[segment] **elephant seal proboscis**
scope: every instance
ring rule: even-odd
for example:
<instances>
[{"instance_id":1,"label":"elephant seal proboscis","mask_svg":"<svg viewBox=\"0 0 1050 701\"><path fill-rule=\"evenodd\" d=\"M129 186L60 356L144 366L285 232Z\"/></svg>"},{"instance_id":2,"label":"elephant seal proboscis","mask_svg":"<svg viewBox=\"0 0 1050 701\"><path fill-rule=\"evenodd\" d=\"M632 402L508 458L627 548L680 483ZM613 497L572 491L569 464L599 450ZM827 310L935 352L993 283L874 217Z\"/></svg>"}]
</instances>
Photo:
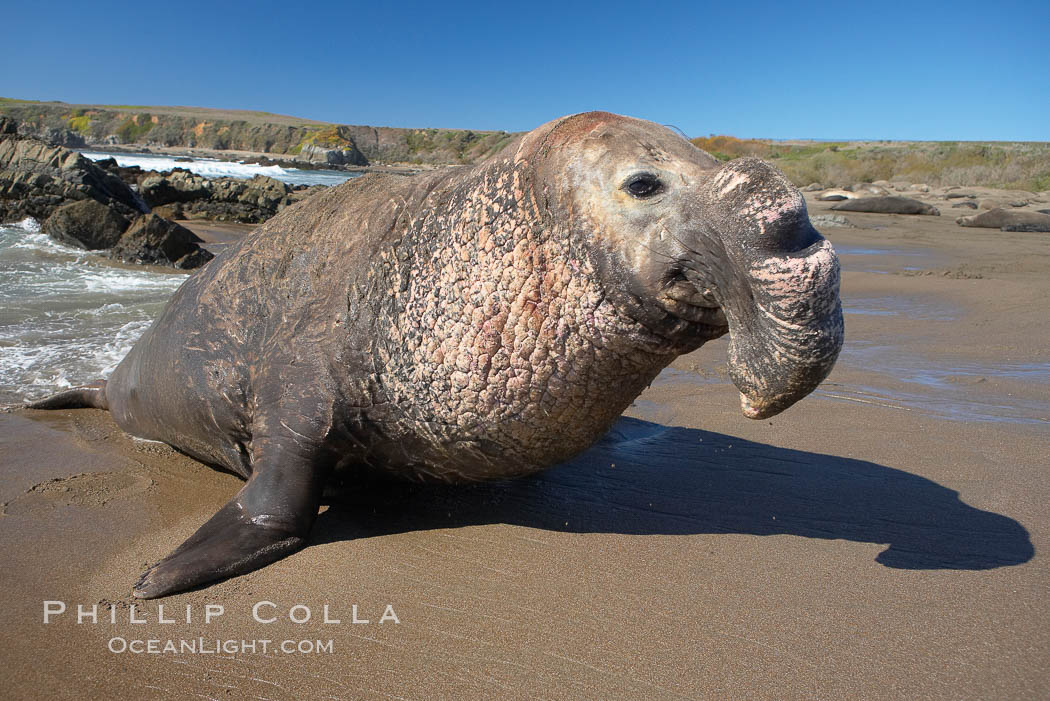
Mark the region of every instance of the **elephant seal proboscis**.
<instances>
[{"instance_id":1,"label":"elephant seal proboscis","mask_svg":"<svg viewBox=\"0 0 1050 701\"><path fill-rule=\"evenodd\" d=\"M567 460L593 444L672 359L729 332L728 364L746 417L772 417L811 391L828 375L843 342L838 263L831 245L811 226L802 194L776 169L753 157L722 164L669 130L652 123L598 111L555 120L523 136L481 164L412 176L372 175L349 181L281 212L188 279L102 387L69 390L31 406L42 408L89 406L108 409L119 426L135 436L162 441L187 454L248 479L241 491L182 545L143 574L133 592L139 598L157 597L259 568L304 546L318 511L323 485L336 470L345 478L375 470L418 480L463 481L524 475Z\"/></svg>"}]
</instances>

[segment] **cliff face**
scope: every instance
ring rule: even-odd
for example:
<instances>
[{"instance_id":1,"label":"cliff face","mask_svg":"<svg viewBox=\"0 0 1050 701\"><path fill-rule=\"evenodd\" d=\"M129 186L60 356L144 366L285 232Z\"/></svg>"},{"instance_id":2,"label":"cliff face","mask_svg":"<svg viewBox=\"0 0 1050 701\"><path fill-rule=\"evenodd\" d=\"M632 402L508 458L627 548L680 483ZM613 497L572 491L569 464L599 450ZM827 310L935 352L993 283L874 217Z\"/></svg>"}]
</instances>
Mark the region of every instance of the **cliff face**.
<instances>
[{"instance_id":1,"label":"cliff face","mask_svg":"<svg viewBox=\"0 0 1050 701\"><path fill-rule=\"evenodd\" d=\"M506 132L479 132L443 129L410 129L330 124L261 113L182 108L114 106L89 106L19 101L0 99L0 112L17 122L19 133L69 147L139 144L145 147L177 147L245 151L286 156L311 162L338 165L366 165L373 162L396 162L442 164L472 163L483 159L510 141L514 135Z\"/></svg>"}]
</instances>

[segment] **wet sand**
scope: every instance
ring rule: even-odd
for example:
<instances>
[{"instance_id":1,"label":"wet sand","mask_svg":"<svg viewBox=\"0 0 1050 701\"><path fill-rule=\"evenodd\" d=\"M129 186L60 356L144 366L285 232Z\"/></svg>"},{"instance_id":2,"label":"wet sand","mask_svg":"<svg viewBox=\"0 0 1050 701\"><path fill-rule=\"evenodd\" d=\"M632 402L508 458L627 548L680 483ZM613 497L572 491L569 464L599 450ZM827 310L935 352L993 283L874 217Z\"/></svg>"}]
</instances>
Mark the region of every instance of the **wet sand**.
<instances>
[{"instance_id":1,"label":"wet sand","mask_svg":"<svg viewBox=\"0 0 1050 701\"><path fill-rule=\"evenodd\" d=\"M191 231L204 241L202 247L216 255L231 243L239 240L259 225L233 222L222 222L206 220L176 220L177 223Z\"/></svg>"},{"instance_id":2,"label":"wet sand","mask_svg":"<svg viewBox=\"0 0 1050 701\"><path fill-rule=\"evenodd\" d=\"M11 697L104 698L740 698L1045 698L1050 692L1050 489L1045 475L1050 451L1050 335L1045 304L1050 297L1050 235L959 228L948 210L942 218L845 213L857 229L823 228L842 254L848 344L830 379L810 397L773 420L750 421L739 415L737 393L725 378L725 340L679 359L643 394L606 440L577 460L532 479L463 489L371 488L326 506L307 549L259 572L162 600L135 604L146 624L129 623L130 586L145 565L165 555L236 492L240 483L161 446L130 439L97 410L0 413L2 611L2 678ZM110 653L111 640L196 640L210 650L217 640L256 641L257 651L210 654ZM299 655L274 650L283 641L331 641L331 651ZM100 606L100 623L76 623L75 606L114 603L118 623ZM44 600L64 601L70 610L43 624ZM288 610L301 603L312 611L309 623L290 623ZM223 605L224 615L204 624L206 604ZM379 621L389 603L401 623ZM828 213L830 204L811 202L811 214ZM321 622L325 604L338 624Z\"/></svg>"}]
</instances>

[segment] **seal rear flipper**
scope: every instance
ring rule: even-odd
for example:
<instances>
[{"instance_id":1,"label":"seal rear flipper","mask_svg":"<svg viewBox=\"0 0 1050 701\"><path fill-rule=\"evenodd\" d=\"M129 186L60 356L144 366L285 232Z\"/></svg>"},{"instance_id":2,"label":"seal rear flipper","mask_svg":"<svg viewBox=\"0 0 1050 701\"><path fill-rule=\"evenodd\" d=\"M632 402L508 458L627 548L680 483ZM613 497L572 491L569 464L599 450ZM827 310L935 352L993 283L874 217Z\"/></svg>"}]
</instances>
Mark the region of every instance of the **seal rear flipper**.
<instances>
[{"instance_id":1,"label":"seal rear flipper","mask_svg":"<svg viewBox=\"0 0 1050 701\"><path fill-rule=\"evenodd\" d=\"M297 534L279 526L256 523L234 499L222 508L189 539L168 556L142 574L134 587L133 596L146 599L160 597L189 589L199 585L246 573L271 563L303 547L306 542L306 534Z\"/></svg>"},{"instance_id":2,"label":"seal rear flipper","mask_svg":"<svg viewBox=\"0 0 1050 701\"><path fill-rule=\"evenodd\" d=\"M172 553L142 574L132 592L136 598L155 598L182 591L204 584L253 571L284 557L303 547L317 514L327 469L301 457L277 449L272 460L258 462L253 475L239 493Z\"/></svg>"},{"instance_id":3,"label":"seal rear flipper","mask_svg":"<svg viewBox=\"0 0 1050 701\"><path fill-rule=\"evenodd\" d=\"M78 408L95 408L108 410L108 403L105 391L106 381L101 380L91 385L67 390L27 404L25 408L43 410Z\"/></svg>"}]
</instances>

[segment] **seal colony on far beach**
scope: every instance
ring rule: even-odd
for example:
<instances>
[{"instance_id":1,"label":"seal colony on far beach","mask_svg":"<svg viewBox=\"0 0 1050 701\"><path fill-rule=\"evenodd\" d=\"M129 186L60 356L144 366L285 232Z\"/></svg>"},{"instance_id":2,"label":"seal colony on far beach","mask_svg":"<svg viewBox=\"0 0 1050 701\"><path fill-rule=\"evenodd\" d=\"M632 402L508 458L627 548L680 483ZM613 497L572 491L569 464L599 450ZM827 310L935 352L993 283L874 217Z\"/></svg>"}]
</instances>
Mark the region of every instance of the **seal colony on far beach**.
<instances>
[{"instance_id":1,"label":"seal colony on far beach","mask_svg":"<svg viewBox=\"0 0 1050 701\"><path fill-rule=\"evenodd\" d=\"M755 158L722 163L657 124L594 111L556 120L524 135L481 164L413 176L374 175L352 180L281 212L189 278L105 384L65 392L32 405L35 409L92 406L109 410L117 424L135 436L159 441L248 480L238 494L177 549L144 573L133 590L136 597L154 598L259 568L305 545L324 487L332 472L377 471L416 480L461 481L515 477L561 463L591 446L671 360L729 332L729 367L746 417L763 418L779 413L815 388L829 373L843 343L838 261L829 243L811 226L802 195L778 170Z\"/></svg>"}]
</instances>

